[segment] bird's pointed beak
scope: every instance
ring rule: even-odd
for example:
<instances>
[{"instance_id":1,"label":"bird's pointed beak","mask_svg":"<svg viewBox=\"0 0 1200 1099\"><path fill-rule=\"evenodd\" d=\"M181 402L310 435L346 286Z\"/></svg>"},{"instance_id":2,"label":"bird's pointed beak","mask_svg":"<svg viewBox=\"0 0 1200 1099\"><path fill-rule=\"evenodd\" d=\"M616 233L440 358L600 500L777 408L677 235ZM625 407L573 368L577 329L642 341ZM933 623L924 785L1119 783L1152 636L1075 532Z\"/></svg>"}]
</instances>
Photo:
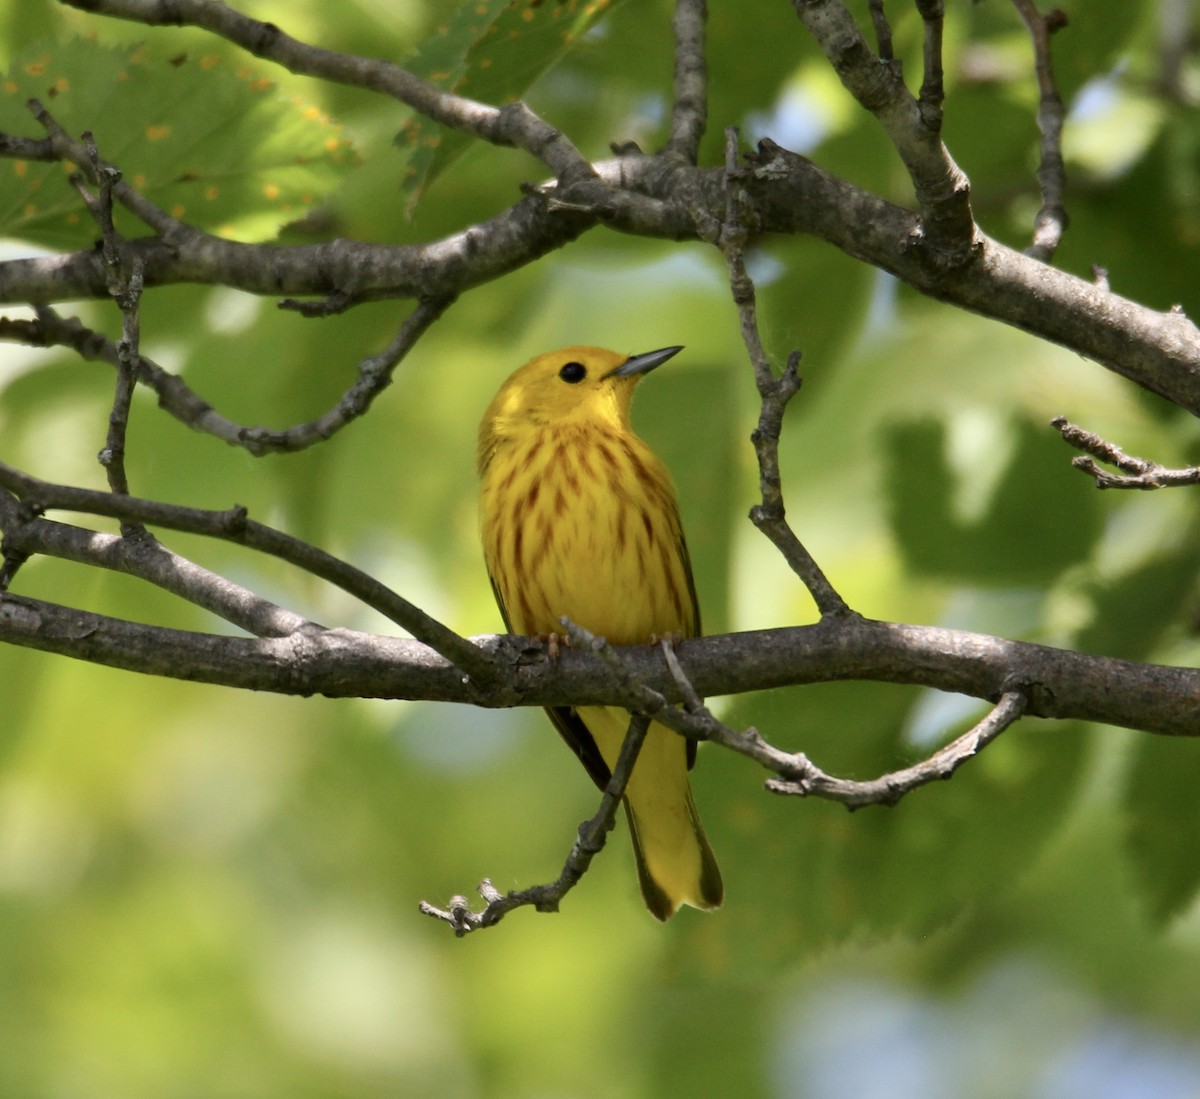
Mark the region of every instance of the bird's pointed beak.
<instances>
[{"instance_id":1,"label":"bird's pointed beak","mask_svg":"<svg viewBox=\"0 0 1200 1099\"><path fill-rule=\"evenodd\" d=\"M610 371L604 377L625 377L648 373L684 349L682 346L674 346L632 356L621 365Z\"/></svg>"}]
</instances>

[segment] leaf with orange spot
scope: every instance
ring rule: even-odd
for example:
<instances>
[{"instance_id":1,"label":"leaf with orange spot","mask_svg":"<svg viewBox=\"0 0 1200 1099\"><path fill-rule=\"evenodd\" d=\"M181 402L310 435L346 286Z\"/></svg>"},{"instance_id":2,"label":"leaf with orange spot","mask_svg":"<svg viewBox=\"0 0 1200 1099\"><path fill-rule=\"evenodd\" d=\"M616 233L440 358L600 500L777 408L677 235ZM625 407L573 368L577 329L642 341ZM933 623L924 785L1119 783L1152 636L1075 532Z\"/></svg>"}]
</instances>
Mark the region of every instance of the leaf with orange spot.
<instances>
[{"instance_id":1,"label":"leaf with orange spot","mask_svg":"<svg viewBox=\"0 0 1200 1099\"><path fill-rule=\"evenodd\" d=\"M201 228L225 231L243 240L272 236L281 224L302 218L355 161L349 141L324 111L306 102L281 96L263 74L212 55L156 54L146 46L115 48L78 38L14 58L8 73L0 78L0 132L42 136L25 102L37 97L72 137L91 130L102 157L122 170L124 179L164 209ZM98 233L60 164L0 161L0 234L56 248L88 246ZM145 230L118 211L118 227L134 236Z\"/></svg>"}]
</instances>

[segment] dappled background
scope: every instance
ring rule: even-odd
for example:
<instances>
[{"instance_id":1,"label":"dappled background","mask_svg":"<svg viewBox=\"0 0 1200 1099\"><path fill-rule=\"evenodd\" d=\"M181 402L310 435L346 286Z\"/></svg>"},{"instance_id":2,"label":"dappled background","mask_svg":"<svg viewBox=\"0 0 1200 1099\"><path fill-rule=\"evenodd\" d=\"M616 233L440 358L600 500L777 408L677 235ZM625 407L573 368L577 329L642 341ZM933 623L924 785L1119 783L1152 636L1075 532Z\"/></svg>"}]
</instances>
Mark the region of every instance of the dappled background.
<instances>
[{"instance_id":1,"label":"dappled background","mask_svg":"<svg viewBox=\"0 0 1200 1099\"><path fill-rule=\"evenodd\" d=\"M693 785L728 887L725 909L657 924L642 910L624 828L556 917L525 910L462 942L416 910L492 877L501 889L552 879L597 794L542 714L414 703L276 698L127 674L0 647L0 1094L24 1097L646 1097L678 1093L816 1099L1019 1095L1062 1099L1200 1095L1200 848L1195 793L1200 744L1078 724L1025 720L953 777L885 811L771 797L746 759L702 749ZM850 604L869 617L962 627L1130 658L1196 664L1197 503L1192 491L1101 495L1076 471L1049 419L1061 414L1168 466L1198 461L1196 421L1073 354L922 298L814 239L765 241L754 257L764 335L775 357L803 350L805 384L783 432L784 487L792 524ZM576 342L639 352L678 342L687 350L640 388L634 422L675 473L708 633L814 621L810 598L745 518L757 486L749 435L758 407L718 252L596 231L538 264L464 295L409 357L371 413L320 447L257 459L179 425L141 392L131 417L128 464L134 494L214 509L244 503L253 515L353 561L465 634L501 629L476 543L473 450L477 420L504 376L535 353ZM4 129L37 135L19 104L35 91L70 129L93 126L103 155L170 191L182 141L209 171L183 216L246 238L324 233L387 242L428 241L506 208L539 166L516 151L470 148L415 197L399 107L362 92L295 79L202 34L91 19L46 0L0 0ZM1071 3L1054 48L1066 104L1070 227L1057 262L1153 307L1195 309L1200 210L1196 71L1164 69L1163 2ZM143 349L232 419L279 429L323 413L352 382L357 361L389 340L408 304L381 303L310 321L243 294L200 287L151 291L142 304ZM894 202L909 202L905 176L874 121L853 105L785 2L712 3L709 162L719 161L723 125L774 139ZM1010 5L992 0L948 13L946 142L972 180L977 217L988 234L1021 248L1038 210L1036 96L1028 37ZM907 688L849 682L713 701L722 716L847 777L867 778L914 760L979 718L981 703ZM595 159L614 141L661 142L672 67L669 3L628 0L531 87L529 101ZM98 463L114 381L108 366L0 344L0 459L47 479L104 487ZM435 31L449 4L359 0L333 4L237 1L234 6L323 45L402 60ZM130 579L39 558L20 572L15 590L124 617L222 632L224 624ZM2 255L91 243L60 168L0 163ZM228 545L169 534L169 546L323 623L389 633L389 623L309 576ZM897 49L919 73L920 18L894 3ZM116 336L121 318L111 303L82 303L81 316ZM130 96L116 76L137 44L146 93ZM102 44L113 76L71 89ZM216 87L221 110L197 106Z\"/></svg>"}]
</instances>

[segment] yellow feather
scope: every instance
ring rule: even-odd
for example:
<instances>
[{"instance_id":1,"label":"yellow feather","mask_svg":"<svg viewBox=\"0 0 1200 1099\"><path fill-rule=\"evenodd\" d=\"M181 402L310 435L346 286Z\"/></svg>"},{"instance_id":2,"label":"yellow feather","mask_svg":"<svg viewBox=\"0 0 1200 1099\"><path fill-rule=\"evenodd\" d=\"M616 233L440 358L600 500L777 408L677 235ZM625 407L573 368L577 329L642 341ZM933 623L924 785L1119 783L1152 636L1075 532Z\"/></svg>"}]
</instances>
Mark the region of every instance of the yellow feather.
<instances>
[{"instance_id":1,"label":"yellow feather","mask_svg":"<svg viewBox=\"0 0 1200 1099\"><path fill-rule=\"evenodd\" d=\"M571 347L535 358L506 380L484 415L479 432L480 516L484 554L500 607L510 630L527 635L556 633L562 615L618 645L646 643L655 635L698 635L700 623L691 570L669 474L657 457L632 431L628 411L639 378L680 349L674 348L632 358L599 348ZM665 727L652 722L625 796L645 903L659 919L666 919L684 903L703 908L717 907L723 898L720 874L695 810L687 777L695 747ZM606 782L628 727L628 715L619 709L590 707L547 711L599 785Z\"/></svg>"}]
</instances>

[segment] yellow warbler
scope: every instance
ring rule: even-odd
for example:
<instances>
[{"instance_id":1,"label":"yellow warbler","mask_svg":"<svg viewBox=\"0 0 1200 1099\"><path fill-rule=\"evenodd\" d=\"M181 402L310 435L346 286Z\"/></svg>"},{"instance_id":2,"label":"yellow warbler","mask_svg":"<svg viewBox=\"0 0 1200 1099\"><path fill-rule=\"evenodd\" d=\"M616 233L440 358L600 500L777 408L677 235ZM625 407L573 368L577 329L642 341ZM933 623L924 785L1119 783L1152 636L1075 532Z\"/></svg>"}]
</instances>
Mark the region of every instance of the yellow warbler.
<instances>
[{"instance_id":1,"label":"yellow warbler","mask_svg":"<svg viewBox=\"0 0 1200 1099\"><path fill-rule=\"evenodd\" d=\"M632 431L629 415L634 388L643 376L682 349L677 346L630 357L600 348L577 346L538 356L509 377L489 406L480 425L478 445L481 530L486 563L508 630L523 635L554 634L564 616L616 645L648 643L654 635L694 636L700 632L699 614L688 556L669 474L660 460ZM696 812L687 776L697 746L657 722L651 724L624 796L643 897L652 914L665 921L684 903L707 910L721 905L722 878ZM628 727L628 714L615 707L548 708L552 721L601 789L608 781Z\"/></svg>"}]
</instances>

